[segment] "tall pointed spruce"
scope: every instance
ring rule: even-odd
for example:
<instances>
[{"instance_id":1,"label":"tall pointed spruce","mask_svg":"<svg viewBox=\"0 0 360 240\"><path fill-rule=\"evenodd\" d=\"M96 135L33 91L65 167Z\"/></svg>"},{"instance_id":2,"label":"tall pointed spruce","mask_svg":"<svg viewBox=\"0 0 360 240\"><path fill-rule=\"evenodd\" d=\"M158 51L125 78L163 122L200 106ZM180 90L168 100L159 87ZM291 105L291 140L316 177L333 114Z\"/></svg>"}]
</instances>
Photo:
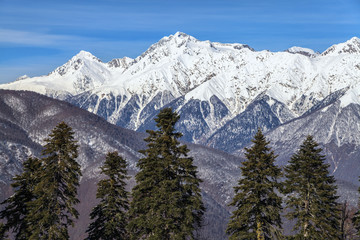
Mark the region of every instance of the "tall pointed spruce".
<instances>
[{"instance_id":1,"label":"tall pointed spruce","mask_svg":"<svg viewBox=\"0 0 360 240\"><path fill-rule=\"evenodd\" d=\"M339 224L340 222L339 215L340 217L339 207L337 203L336 188L334 177L329 175L328 169L329 165L325 164L325 156L321 154L322 149L318 147L318 143L314 141L312 136L308 136L301 146L297 153L294 154L289 162L289 165L285 167L285 174L286 178L284 191L288 196L286 204L289 211L287 218L297 220L294 229L297 233L295 237L301 239L339 239L340 228Z\"/></svg>"},{"instance_id":2,"label":"tall pointed spruce","mask_svg":"<svg viewBox=\"0 0 360 240\"><path fill-rule=\"evenodd\" d=\"M39 182L35 187L34 192L36 199L29 204L30 210L28 220L31 233L30 239L54 239L69 239L68 230L68 226L73 224L73 218L77 218L79 214L73 206L80 202L77 198L77 188L79 185L79 179L81 175L79 164L75 160L78 155L78 146L73 137L74 133L70 127L62 121L54 128L49 136L45 141L46 143L43 151L42 170L39 176Z\"/></svg>"},{"instance_id":3,"label":"tall pointed spruce","mask_svg":"<svg viewBox=\"0 0 360 240\"><path fill-rule=\"evenodd\" d=\"M23 170L22 174L15 176L11 185L14 189L14 194L3 202L2 204L6 205L4 210L0 211L0 218L5 220L6 222L3 227L4 232L8 231L12 231L16 239L22 239L24 240L29 238L30 234L26 217L28 216L29 212L29 208L28 206L29 202L33 201L35 197L33 192L35 186L38 182L38 173L41 167L41 160L34 158L30 158L23 162Z\"/></svg>"},{"instance_id":4,"label":"tall pointed spruce","mask_svg":"<svg viewBox=\"0 0 360 240\"><path fill-rule=\"evenodd\" d=\"M193 158L186 156L189 151L186 145L180 145L178 139L183 135L175 130L174 126L179 119L179 115L170 108L164 108L155 119L158 130L152 131L148 130L149 135L145 140L148 144L148 149L140 151L146 156L138 161L138 166L140 170L136 176L137 185L134 187L132 192L133 200L130 205L130 219L129 228L132 239L194 239L193 233L196 228L200 226L204 210L199 185L201 181L197 176L197 168L193 164Z\"/></svg>"},{"instance_id":5,"label":"tall pointed spruce","mask_svg":"<svg viewBox=\"0 0 360 240\"><path fill-rule=\"evenodd\" d=\"M276 156L268 145L269 143L265 138L259 128L252 142L255 144L250 148L245 148L245 154L246 160L242 164L241 170L242 176L238 182L238 186L234 187L235 195L230 205L236 207L233 212L227 228L227 233L230 234L230 239L279 239L282 235L280 214L282 210L281 205L282 201L277 192L281 189L277 179L281 176L281 170L275 164Z\"/></svg>"},{"instance_id":6,"label":"tall pointed spruce","mask_svg":"<svg viewBox=\"0 0 360 240\"><path fill-rule=\"evenodd\" d=\"M105 174L107 178L99 181L96 197L100 199L100 203L93 209L90 215L91 219L94 220L89 226L87 230L88 236L87 240L98 240L129 239L129 236L126 230L126 227L128 222L127 213L129 206L127 190L125 190L126 184L125 180L128 178L126 169L127 165L125 160L115 152L111 152L107 154L104 164L101 168L101 173Z\"/></svg>"}]
</instances>

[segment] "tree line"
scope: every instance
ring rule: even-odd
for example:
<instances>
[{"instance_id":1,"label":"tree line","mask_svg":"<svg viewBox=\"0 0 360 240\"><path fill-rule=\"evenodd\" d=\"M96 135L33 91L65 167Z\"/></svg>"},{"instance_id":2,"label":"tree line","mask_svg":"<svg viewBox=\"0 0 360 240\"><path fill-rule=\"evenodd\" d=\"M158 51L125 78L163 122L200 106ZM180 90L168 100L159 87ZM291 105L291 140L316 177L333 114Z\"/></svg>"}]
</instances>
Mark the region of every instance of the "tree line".
<instances>
[{"instance_id":1,"label":"tree line","mask_svg":"<svg viewBox=\"0 0 360 240\"><path fill-rule=\"evenodd\" d=\"M276 156L269 146L269 142L265 138L259 129L252 141L254 145L250 148L245 148L245 154L246 160L241 168L242 176L234 189L235 195L230 205L235 207L226 231L230 235L230 239L254 239L258 240L281 239L319 240L324 239L350 239L350 234L346 231L345 226L348 216L342 215L341 205L337 201L335 178L328 173L329 164L325 164L325 156L321 154L322 150L312 136L307 136L297 152L293 155L283 171L275 163ZM290 236L284 236L283 231L281 214L285 211L285 218L295 223ZM360 217L358 212L352 220L357 223ZM286 180L281 181L282 177ZM360 231L359 225L356 225Z\"/></svg>"},{"instance_id":2,"label":"tree line","mask_svg":"<svg viewBox=\"0 0 360 240\"><path fill-rule=\"evenodd\" d=\"M173 239L196 239L195 230L200 229L205 209L202 199L200 187L201 180L197 174L197 168L193 163L193 158L188 156L189 149L178 141L182 134L175 131L175 125L180 116L170 108L164 108L155 119L157 130L147 130L147 149L139 151L145 156L136 163L139 171L135 176L136 184L130 193L126 191L126 182L128 178L126 160L116 152L108 152L105 161L100 169L105 178L98 182L96 197L99 201L90 214L91 221L86 231L88 240L103 239L148 239L152 240ZM279 239L350 239L345 230L349 217L348 205L340 205L337 201L335 179L329 173L322 150L314 140L312 136L308 136L283 170L275 164L276 156L259 128L254 138L252 147L245 149L245 160L240 167L241 177L234 189L235 195L230 205L233 209L226 231L230 239L254 239L258 240ZM74 226L74 220L80 216L74 206L79 203L77 192L81 175L80 166L76 161L79 146L74 138L74 131L65 123L61 121L53 130L45 142L42 158L29 157L23 164L23 172L13 178L14 194L1 203L4 207L0 214L0 218L4 220L0 225L0 239L6 239L9 233L16 239L47 239L56 240L69 239L68 226ZM282 215L285 211L285 217L294 222L292 235L284 236L282 226ZM360 232L360 210L350 219Z\"/></svg>"}]
</instances>

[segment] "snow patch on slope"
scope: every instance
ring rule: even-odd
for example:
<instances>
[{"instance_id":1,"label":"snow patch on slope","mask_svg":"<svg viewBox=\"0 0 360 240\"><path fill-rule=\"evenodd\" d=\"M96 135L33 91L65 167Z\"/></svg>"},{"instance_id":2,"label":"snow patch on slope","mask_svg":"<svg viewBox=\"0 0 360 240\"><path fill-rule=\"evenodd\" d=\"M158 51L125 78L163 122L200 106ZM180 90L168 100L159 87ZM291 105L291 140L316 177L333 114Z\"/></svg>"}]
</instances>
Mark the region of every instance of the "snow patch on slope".
<instances>
[{"instance_id":1,"label":"snow patch on slope","mask_svg":"<svg viewBox=\"0 0 360 240\"><path fill-rule=\"evenodd\" d=\"M347 91L345 95L340 98L340 102L341 102L340 106L343 108L344 108L353 103L358 104L360 105L360 85L356 85L358 86L352 88Z\"/></svg>"}]
</instances>

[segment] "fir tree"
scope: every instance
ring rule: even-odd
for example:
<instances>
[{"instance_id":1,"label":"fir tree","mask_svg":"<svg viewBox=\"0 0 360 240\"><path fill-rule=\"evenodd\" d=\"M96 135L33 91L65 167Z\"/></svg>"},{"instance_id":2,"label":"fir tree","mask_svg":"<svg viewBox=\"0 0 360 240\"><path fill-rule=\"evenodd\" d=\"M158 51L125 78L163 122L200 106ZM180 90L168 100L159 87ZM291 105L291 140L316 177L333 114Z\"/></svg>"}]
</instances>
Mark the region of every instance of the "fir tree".
<instances>
[{"instance_id":1,"label":"fir tree","mask_svg":"<svg viewBox=\"0 0 360 240\"><path fill-rule=\"evenodd\" d=\"M199 185L201 181L197 176L197 168L193 164L193 158L186 156L189 151L186 145L180 145L178 139L183 135L175 130L175 124L179 119L179 115L170 108L164 108L155 119L158 130L154 131L148 130L149 135L145 140L148 144L148 149L140 151L146 156L138 161L138 166L140 170L136 176L137 185L134 187L132 192L133 200L130 205L130 219L129 228L132 239L194 239L194 230L200 226L204 210Z\"/></svg>"},{"instance_id":2,"label":"fir tree","mask_svg":"<svg viewBox=\"0 0 360 240\"><path fill-rule=\"evenodd\" d=\"M245 148L245 154L246 160L242 164L241 170L242 176L238 182L238 186L234 187L235 195L230 205L236 208L233 212L227 228L227 233L230 234L230 239L276 239L281 237L281 221L280 214L282 210L281 205L282 201L277 192L281 189L277 179L281 176L281 170L274 164L276 156L268 145L269 143L265 138L259 128L252 142L255 144L250 148Z\"/></svg>"},{"instance_id":3,"label":"fir tree","mask_svg":"<svg viewBox=\"0 0 360 240\"><path fill-rule=\"evenodd\" d=\"M314 141L312 136L308 136L301 146L297 153L294 154L289 162L289 165L285 167L285 173L286 179L284 192L288 194L286 202L287 207L290 211L286 216L291 220L297 220L293 230L297 232L295 238L304 239L339 239L339 226L340 218L339 207L337 203L336 188L334 177L329 175L328 169L329 165L325 164L325 156L321 154L322 149L318 147L318 144Z\"/></svg>"},{"instance_id":4,"label":"fir tree","mask_svg":"<svg viewBox=\"0 0 360 240\"><path fill-rule=\"evenodd\" d=\"M75 160L78 155L78 146L73 137L74 133L70 127L62 121L54 128L49 136L45 141L46 143L43 151L42 170L39 176L39 182L35 187L34 192L36 199L29 204L30 210L28 220L31 233L30 239L49 239L56 240L69 238L67 226L73 225L73 218L78 218L78 213L74 205L79 203L77 196L77 188L79 185L79 179L81 175L79 164Z\"/></svg>"},{"instance_id":5,"label":"fir tree","mask_svg":"<svg viewBox=\"0 0 360 240\"><path fill-rule=\"evenodd\" d=\"M359 209L356 213L355 212L353 219L352 217L353 224L357 231L357 233L360 237L360 208ZM359 200L358 207L360 207L360 202L360 198ZM360 194L360 188L359 186L358 191ZM359 179L360 181L360 178Z\"/></svg>"},{"instance_id":6,"label":"fir tree","mask_svg":"<svg viewBox=\"0 0 360 240\"><path fill-rule=\"evenodd\" d=\"M105 164L101 168L101 173L105 174L107 178L99 181L96 197L100 199L100 203L93 209L90 215L91 219L94 220L89 226L87 230L88 236L87 240L99 240L128 239L129 237L126 228L128 222L127 213L129 207L128 198L128 194L125 188L126 184L125 181L127 178L126 161L116 152L107 153Z\"/></svg>"},{"instance_id":7,"label":"fir tree","mask_svg":"<svg viewBox=\"0 0 360 240\"><path fill-rule=\"evenodd\" d=\"M13 180L14 182L10 185L15 189L14 194L3 202L2 204L6 205L5 209L0 212L0 218L6 220L6 224L2 227L4 232L11 230L13 232L15 239L21 239L25 240L29 238L30 234L26 218L29 213L29 209L28 204L34 200L34 193L33 193L35 185L38 183L38 173L41 167L41 163L39 159L34 158L30 158L23 162L23 173L14 177Z\"/></svg>"}]
</instances>

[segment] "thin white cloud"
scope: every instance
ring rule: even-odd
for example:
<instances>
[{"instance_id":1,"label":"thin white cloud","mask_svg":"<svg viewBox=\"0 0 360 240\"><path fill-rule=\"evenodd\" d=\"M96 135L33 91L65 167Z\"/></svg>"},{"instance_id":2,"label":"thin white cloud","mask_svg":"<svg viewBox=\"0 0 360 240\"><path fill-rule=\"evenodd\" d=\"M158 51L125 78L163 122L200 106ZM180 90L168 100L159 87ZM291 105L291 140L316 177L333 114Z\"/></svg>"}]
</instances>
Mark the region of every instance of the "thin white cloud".
<instances>
[{"instance_id":1,"label":"thin white cloud","mask_svg":"<svg viewBox=\"0 0 360 240\"><path fill-rule=\"evenodd\" d=\"M9 29L1 29L0 27L0 43L6 43L23 45L30 46L45 46L56 45L60 42L72 41L77 40L81 40L81 38L75 36L61 35L57 35L42 33L26 31L15 30Z\"/></svg>"}]
</instances>

